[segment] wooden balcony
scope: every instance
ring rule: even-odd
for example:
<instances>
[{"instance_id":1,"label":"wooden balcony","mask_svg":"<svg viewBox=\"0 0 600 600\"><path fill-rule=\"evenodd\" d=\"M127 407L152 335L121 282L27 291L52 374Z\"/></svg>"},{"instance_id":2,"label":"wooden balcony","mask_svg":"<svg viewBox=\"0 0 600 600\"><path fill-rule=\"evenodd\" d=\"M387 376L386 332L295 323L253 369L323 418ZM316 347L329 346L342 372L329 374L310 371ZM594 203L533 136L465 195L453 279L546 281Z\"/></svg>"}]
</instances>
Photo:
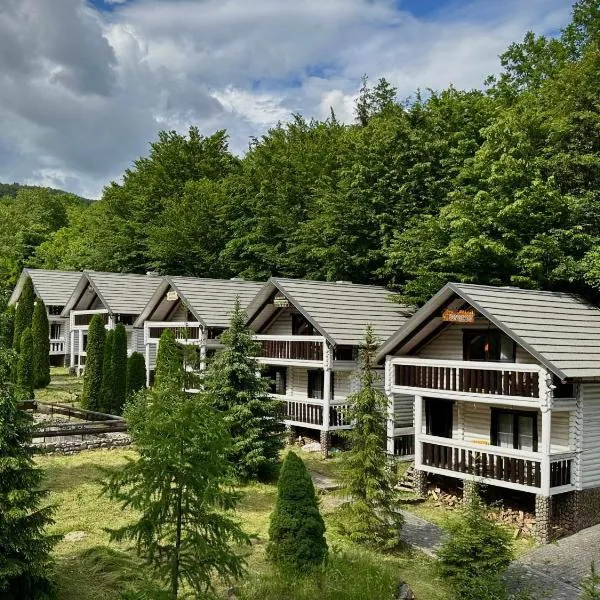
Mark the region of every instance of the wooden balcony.
<instances>
[{"instance_id":1,"label":"wooden balcony","mask_svg":"<svg viewBox=\"0 0 600 600\"><path fill-rule=\"evenodd\" d=\"M324 414L324 404L322 400L312 399L290 398L286 396L276 396L284 402L284 421L286 425L290 425L318 429L324 429L325 427L323 418ZM350 406L343 401L331 401L329 409L329 423L328 430L350 429L352 425L349 416Z\"/></svg>"},{"instance_id":2,"label":"wooden balcony","mask_svg":"<svg viewBox=\"0 0 600 600\"><path fill-rule=\"evenodd\" d=\"M65 353L65 344L64 339L60 338L58 339L50 339L50 355L60 355Z\"/></svg>"},{"instance_id":3,"label":"wooden balcony","mask_svg":"<svg viewBox=\"0 0 600 600\"><path fill-rule=\"evenodd\" d=\"M87 330L90 322L93 317L98 314L102 316L105 325L108 324L108 310L104 309L96 309L94 310L87 310L71 311L70 317L71 319L71 330L76 329L80 329Z\"/></svg>"},{"instance_id":4,"label":"wooden balcony","mask_svg":"<svg viewBox=\"0 0 600 600\"><path fill-rule=\"evenodd\" d=\"M401 357L392 359L394 391L418 393L428 396L446 392L446 397L458 397L480 398L486 396L532 400L540 398L542 367L533 364L495 363L464 361L450 361Z\"/></svg>"},{"instance_id":5,"label":"wooden balcony","mask_svg":"<svg viewBox=\"0 0 600 600\"><path fill-rule=\"evenodd\" d=\"M182 344L199 344L202 339L202 330L199 322L158 322L146 321L144 324L144 336L145 344L152 343L158 343L162 334L168 329L172 329L175 339Z\"/></svg>"},{"instance_id":6,"label":"wooden balcony","mask_svg":"<svg viewBox=\"0 0 600 600\"><path fill-rule=\"evenodd\" d=\"M256 335L255 339L261 344L258 358L267 363L276 364L307 364L322 363L325 355L324 349L325 341L323 337L319 336L276 336Z\"/></svg>"},{"instance_id":7,"label":"wooden balcony","mask_svg":"<svg viewBox=\"0 0 600 600\"><path fill-rule=\"evenodd\" d=\"M550 493L564 492L574 488L572 479L574 452L550 455L546 462L542 453L521 451L492 446L473 444L425 435L421 435L419 441L421 448L421 466L417 467L426 471L453 476L460 474L461 478L473 478L484 483L539 493L542 486L544 464L549 468Z\"/></svg>"}]
</instances>

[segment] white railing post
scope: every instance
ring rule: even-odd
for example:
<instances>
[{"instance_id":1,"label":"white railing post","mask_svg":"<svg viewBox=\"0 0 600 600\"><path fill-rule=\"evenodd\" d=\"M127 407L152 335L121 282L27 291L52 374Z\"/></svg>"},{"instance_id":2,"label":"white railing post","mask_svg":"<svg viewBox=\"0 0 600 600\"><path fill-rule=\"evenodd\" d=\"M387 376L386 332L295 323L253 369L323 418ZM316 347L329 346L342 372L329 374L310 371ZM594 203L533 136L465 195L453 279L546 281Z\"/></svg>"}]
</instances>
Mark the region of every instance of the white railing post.
<instances>
[{"instance_id":1,"label":"white railing post","mask_svg":"<svg viewBox=\"0 0 600 600\"><path fill-rule=\"evenodd\" d=\"M110 314L109 313L107 325L107 329L111 330L115 328L115 319L114 315Z\"/></svg>"},{"instance_id":2,"label":"white railing post","mask_svg":"<svg viewBox=\"0 0 600 600\"><path fill-rule=\"evenodd\" d=\"M541 466L541 483L540 488L541 495L549 496L551 484L550 477L551 433L553 396L552 377L550 373L541 371L539 377L540 407L542 415L541 446L540 451L542 455Z\"/></svg>"},{"instance_id":3,"label":"white railing post","mask_svg":"<svg viewBox=\"0 0 600 600\"><path fill-rule=\"evenodd\" d=\"M202 373L206 370L206 364L207 336L207 332L204 328L200 328L200 346L199 344L200 363L199 368Z\"/></svg>"},{"instance_id":4,"label":"white railing post","mask_svg":"<svg viewBox=\"0 0 600 600\"><path fill-rule=\"evenodd\" d=\"M151 373L150 364L150 345L147 340L146 342L145 340L145 350L146 372L146 387L149 388L150 386L150 371Z\"/></svg>"},{"instance_id":5,"label":"white railing post","mask_svg":"<svg viewBox=\"0 0 600 600\"><path fill-rule=\"evenodd\" d=\"M323 367L324 371L323 390L323 401L322 426L324 431L329 431L329 425L331 394L331 384L332 362L332 351L329 345L325 342L323 342Z\"/></svg>"},{"instance_id":6,"label":"white railing post","mask_svg":"<svg viewBox=\"0 0 600 600\"><path fill-rule=\"evenodd\" d=\"M387 398L387 451L392 457L394 454L394 441L395 419L395 415L394 396L392 392L393 374L392 355L386 356L384 376L385 393Z\"/></svg>"},{"instance_id":7,"label":"white railing post","mask_svg":"<svg viewBox=\"0 0 600 600\"><path fill-rule=\"evenodd\" d=\"M83 329L79 329L78 336L78 353L77 366L78 374L80 374L81 366L81 361L83 349Z\"/></svg>"},{"instance_id":8,"label":"white railing post","mask_svg":"<svg viewBox=\"0 0 600 600\"><path fill-rule=\"evenodd\" d=\"M70 360L69 365L72 370L75 366L75 346L74 348L75 340L75 331L71 328L70 335Z\"/></svg>"},{"instance_id":9,"label":"white railing post","mask_svg":"<svg viewBox=\"0 0 600 600\"><path fill-rule=\"evenodd\" d=\"M415 396L414 418L415 452L415 468L418 470L422 463L422 448L421 441L423 417L423 406L424 404L422 396Z\"/></svg>"}]
</instances>

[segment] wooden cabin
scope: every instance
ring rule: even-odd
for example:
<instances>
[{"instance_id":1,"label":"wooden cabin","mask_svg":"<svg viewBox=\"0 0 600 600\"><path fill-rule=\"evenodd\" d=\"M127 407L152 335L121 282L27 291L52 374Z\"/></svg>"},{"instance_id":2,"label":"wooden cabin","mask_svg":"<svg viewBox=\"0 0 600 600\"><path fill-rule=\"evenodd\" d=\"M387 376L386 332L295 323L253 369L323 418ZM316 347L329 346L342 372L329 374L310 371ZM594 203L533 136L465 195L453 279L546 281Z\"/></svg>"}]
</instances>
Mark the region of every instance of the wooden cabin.
<instances>
[{"instance_id":1,"label":"wooden cabin","mask_svg":"<svg viewBox=\"0 0 600 600\"><path fill-rule=\"evenodd\" d=\"M239 279L222 280L214 279L166 276L162 280L144 309L133 324L137 328L143 328L143 340L147 369L148 385L150 383L156 362L156 356L160 338L165 329L172 329L178 342L182 345L196 348L198 354L196 364L186 365L193 370L204 371L205 359L217 349L221 347L219 336L229 325L230 318L237 298L244 309L263 284Z\"/></svg>"},{"instance_id":2,"label":"wooden cabin","mask_svg":"<svg viewBox=\"0 0 600 600\"><path fill-rule=\"evenodd\" d=\"M9 305L17 305L26 280L31 279L36 297L41 299L45 304L49 322L50 350L50 363L55 366L65 366L70 352L69 319L62 316L62 312L78 282L82 272L61 271L33 269L25 268L22 272L9 300Z\"/></svg>"},{"instance_id":3,"label":"wooden cabin","mask_svg":"<svg viewBox=\"0 0 600 600\"><path fill-rule=\"evenodd\" d=\"M270 379L272 394L284 400L286 408L285 424L289 426L319 431L323 449L327 449L330 433L351 427L346 398L359 388L354 374L357 368L358 348L363 339L366 328L370 323L378 340L387 339L392 331L406 321L408 315L407 308L391 301L389 291L382 287L354 284L347 282L328 282L278 278L271 278L262 288L248 307L248 324L261 344L261 352L257 359L266 367L264 375Z\"/></svg>"},{"instance_id":4,"label":"wooden cabin","mask_svg":"<svg viewBox=\"0 0 600 600\"><path fill-rule=\"evenodd\" d=\"M89 323L95 314L101 314L107 328L114 329L117 324L122 324L126 327L128 353L144 351L143 330L134 328L134 324L162 281L162 277L152 274L145 275L122 273L111 273L86 270L81 274L75 287L62 312L62 317L69 319L70 340L69 347L69 367L80 373L84 369Z\"/></svg>"},{"instance_id":5,"label":"wooden cabin","mask_svg":"<svg viewBox=\"0 0 600 600\"><path fill-rule=\"evenodd\" d=\"M414 458L418 490L423 492L431 476L442 476L516 492L535 506L538 538L544 541L600 522L600 310L577 297L562 293L451 283L446 285L383 345L377 359L385 362L386 388L389 398L389 451L397 455L393 423L414 413Z\"/></svg>"}]
</instances>

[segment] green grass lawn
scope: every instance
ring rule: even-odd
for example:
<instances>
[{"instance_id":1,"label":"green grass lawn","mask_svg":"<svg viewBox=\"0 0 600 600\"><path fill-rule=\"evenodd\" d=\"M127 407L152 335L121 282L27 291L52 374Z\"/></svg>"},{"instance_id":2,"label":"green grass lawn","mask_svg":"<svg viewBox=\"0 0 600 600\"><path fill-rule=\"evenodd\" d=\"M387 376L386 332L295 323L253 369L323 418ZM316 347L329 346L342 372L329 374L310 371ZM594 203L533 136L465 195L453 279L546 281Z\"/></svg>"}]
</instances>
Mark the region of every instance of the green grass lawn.
<instances>
[{"instance_id":1,"label":"green grass lawn","mask_svg":"<svg viewBox=\"0 0 600 600\"><path fill-rule=\"evenodd\" d=\"M35 397L38 401L45 402L70 403L79 402L83 386L83 377L69 376L67 368L52 367L51 372L51 382L47 388L43 389L39 389L35 391Z\"/></svg>"},{"instance_id":2,"label":"green grass lawn","mask_svg":"<svg viewBox=\"0 0 600 600\"><path fill-rule=\"evenodd\" d=\"M65 536L55 549L58 600L116 600L124 589L139 586L152 577L128 546L110 543L104 527L119 527L128 522L134 515L100 496L101 467L112 469L120 468L128 457L135 458L133 450L97 450L66 457L56 456L41 456L36 459L47 475L46 484L50 492L49 502L56 506L54 531ZM335 551L331 570L331 581L322 589L312 580L299 580L291 584L273 576L265 557L269 517L274 505L276 490L274 485L253 484L244 488L245 495L239 507L238 515L247 532L256 536L248 555L248 580L237 583L240 598L254 600L308 600L315 598L338 600L362 598L370 600L392 600L386 591L400 579L408 581L418 599L449 600L450 596L436 575L433 562L419 553L384 555L359 549L329 529L327 534L330 548ZM317 457L301 453L308 464L327 474L334 473L339 466L338 460L324 461ZM325 494L322 503L322 510L327 522L334 506ZM365 595L356 595L357 588ZM353 589L355 594L349 595L348 589ZM222 598L226 588L221 587Z\"/></svg>"}]
</instances>

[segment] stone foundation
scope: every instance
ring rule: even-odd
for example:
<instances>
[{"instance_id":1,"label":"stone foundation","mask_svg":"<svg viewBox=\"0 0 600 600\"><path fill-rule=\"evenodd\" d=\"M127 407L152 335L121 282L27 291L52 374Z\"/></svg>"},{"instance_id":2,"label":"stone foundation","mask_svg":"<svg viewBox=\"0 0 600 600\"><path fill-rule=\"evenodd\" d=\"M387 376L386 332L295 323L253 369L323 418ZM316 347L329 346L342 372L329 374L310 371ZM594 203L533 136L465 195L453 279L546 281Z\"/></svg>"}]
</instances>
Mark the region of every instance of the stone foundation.
<instances>
[{"instance_id":1,"label":"stone foundation","mask_svg":"<svg viewBox=\"0 0 600 600\"><path fill-rule=\"evenodd\" d=\"M468 502L474 498L472 497L479 495L478 485L476 481L472 480L463 480L463 502L467 503Z\"/></svg>"},{"instance_id":2,"label":"stone foundation","mask_svg":"<svg viewBox=\"0 0 600 600\"><path fill-rule=\"evenodd\" d=\"M578 529L586 528L600 523L600 488L594 488L573 492L577 497L577 513Z\"/></svg>"},{"instance_id":3,"label":"stone foundation","mask_svg":"<svg viewBox=\"0 0 600 600\"><path fill-rule=\"evenodd\" d=\"M324 458L329 458L330 438L330 433L326 431L321 431L320 434L321 451Z\"/></svg>"},{"instance_id":4,"label":"stone foundation","mask_svg":"<svg viewBox=\"0 0 600 600\"><path fill-rule=\"evenodd\" d=\"M415 469L413 472L413 482L414 492L417 496L422 497L426 497L427 493L428 486L427 477L427 472Z\"/></svg>"},{"instance_id":5,"label":"stone foundation","mask_svg":"<svg viewBox=\"0 0 600 600\"><path fill-rule=\"evenodd\" d=\"M82 451L101 448L106 449L113 449L126 447L132 444L131 438L126 435L123 436L100 439L81 440L69 441L58 441L41 444L34 444L33 449L34 453L71 455Z\"/></svg>"}]
</instances>

